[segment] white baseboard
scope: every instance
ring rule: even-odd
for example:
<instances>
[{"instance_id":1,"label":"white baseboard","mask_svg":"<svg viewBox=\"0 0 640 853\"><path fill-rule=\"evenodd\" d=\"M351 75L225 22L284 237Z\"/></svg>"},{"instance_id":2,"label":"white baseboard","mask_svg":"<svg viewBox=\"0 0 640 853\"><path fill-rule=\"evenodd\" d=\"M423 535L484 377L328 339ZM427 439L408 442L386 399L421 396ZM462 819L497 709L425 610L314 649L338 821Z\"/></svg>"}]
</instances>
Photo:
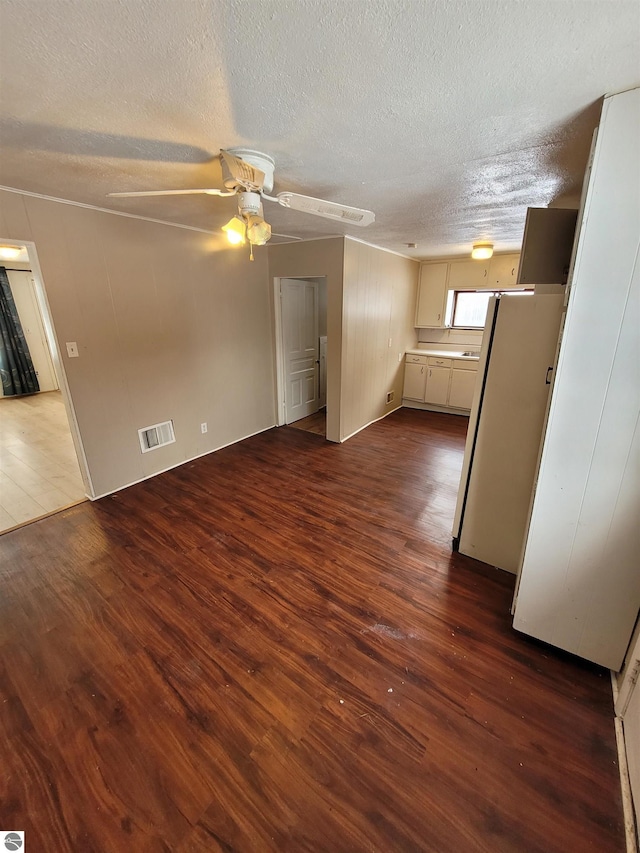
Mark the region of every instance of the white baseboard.
<instances>
[{"instance_id":1,"label":"white baseboard","mask_svg":"<svg viewBox=\"0 0 640 853\"><path fill-rule=\"evenodd\" d=\"M626 845L626 853L638 853L638 848L634 809L628 771L623 722L620 717L614 715L614 720L621 787ZM610 671L614 706L615 708L618 692L616 673Z\"/></svg>"},{"instance_id":2,"label":"white baseboard","mask_svg":"<svg viewBox=\"0 0 640 853\"><path fill-rule=\"evenodd\" d=\"M183 460L158 471L106 492L88 499L93 501L98 500L109 495L114 494L122 490L162 474L200 458L206 456L245 440L275 427L276 423L269 426L204 452Z\"/></svg>"},{"instance_id":3,"label":"white baseboard","mask_svg":"<svg viewBox=\"0 0 640 853\"><path fill-rule=\"evenodd\" d=\"M385 418L402 407L402 405L398 405L393 409L385 413L381 416L372 420L366 424L360 427L354 431L350 434L340 439L340 444L346 441L371 425Z\"/></svg>"}]
</instances>

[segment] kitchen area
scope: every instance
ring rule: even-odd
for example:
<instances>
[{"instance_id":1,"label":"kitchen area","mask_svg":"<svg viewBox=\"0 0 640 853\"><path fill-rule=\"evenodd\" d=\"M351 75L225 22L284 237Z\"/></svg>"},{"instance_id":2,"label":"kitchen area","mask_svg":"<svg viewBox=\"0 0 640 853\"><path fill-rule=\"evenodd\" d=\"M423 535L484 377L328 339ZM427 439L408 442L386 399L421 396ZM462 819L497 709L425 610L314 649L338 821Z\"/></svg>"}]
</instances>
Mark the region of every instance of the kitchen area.
<instances>
[{"instance_id":1,"label":"kitchen area","mask_svg":"<svg viewBox=\"0 0 640 853\"><path fill-rule=\"evenodd\" d=\"M526 285L518 283L519 253L504 253L485 259L445 259L422 262L420 269L415 321L418 338L417 348L406 351L403 396L403 406L468 416L472 406L484 329L484 320L489 298L493 293L505 291L527 292Z\"/></svg>"},{"instance_id":2,"label":"kitchen area","mask_svg":"<svg viewBox=\"0 0 640 853\"><path fill-rule=\"evenodd\" d=\"M640 209L637 204L640 89L607 97L586 173L579 209L528 208L520 256L497 255L485 263L463 259L430 259L421 265L416 313L417 347L406 351L403 406L470 417L452 535L452 549L517 576L511 612L515 630L611 670L623 789L628 816L640 801L638 678L640 582L638 572L638 463L640 456L638 357L638 243ZM473 312L475 301L480 320L464 323L465 311Z\"/></svg>"}]
</instances>

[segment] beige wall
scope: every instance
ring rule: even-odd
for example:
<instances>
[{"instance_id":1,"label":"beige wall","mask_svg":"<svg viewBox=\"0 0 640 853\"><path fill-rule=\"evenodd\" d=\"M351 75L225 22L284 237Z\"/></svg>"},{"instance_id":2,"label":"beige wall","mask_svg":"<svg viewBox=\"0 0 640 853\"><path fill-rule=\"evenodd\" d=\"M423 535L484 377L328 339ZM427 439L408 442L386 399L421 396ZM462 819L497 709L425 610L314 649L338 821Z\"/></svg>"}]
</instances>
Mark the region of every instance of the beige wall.
<instances>
[{"instance_id":1,"label":"beige wall","mask_svg":"<svg viewBox=\"0 0 640 853\"><path fill-rule=\"evenodd\" d=\"M269 272L271 277L304 277L327 276L327 439L340 442L400 405L402 396L404 350L416 345L414 322L419 263L348 238L337 238L276 245L269 247ZM386 393L393 390L395 394L394 403L386 404Z\"/></svg>"},{"instance_id":2,"label":"beige wall","mask_svg":"<svg viewBox=\"0 0 640 853\"><path fill-rule=\"evenodd\" d=\"M326 277L327 305L327 439L339 442L343 436L340 425L340 390L342 366L342 304L344 237L333 238L282 244L275 244L269 247L269 268L270 288L273 293L273 279L284 277L297 278Z\"/></svg>"},{"instance_id":3,"label":"beige wall","mask_svg":"<svg viewBox=\"0 0 640 853\"><path fill-rule=\"evenodd\" d=\"M266 250L257 250L252 264L243 250L224 249L213 235L0 190L0 238L34 241L95 495L100 495L272 426L275 420L272 323ZM173 418L177 442L142 456L139 447L137 429ZM64 342L77 341L81 357L68 359ZM208 434L201 434L200 423L208 422Z\"/></svg>"},{"instance_id":4,"label":"beige wall","mask_svg":"<svg viewBox=\"0 0 640 853\"><path fill-rule=\"evenodd\" d=\"M346 438L401 405L405 349L416 346L416 332L414 325L419 269L420 263L347 238L345 242L344 280L343 289L342 398L341 438ZM386 404L386 393L394 391L394 401Z\"/></svg>"}]
</instances>

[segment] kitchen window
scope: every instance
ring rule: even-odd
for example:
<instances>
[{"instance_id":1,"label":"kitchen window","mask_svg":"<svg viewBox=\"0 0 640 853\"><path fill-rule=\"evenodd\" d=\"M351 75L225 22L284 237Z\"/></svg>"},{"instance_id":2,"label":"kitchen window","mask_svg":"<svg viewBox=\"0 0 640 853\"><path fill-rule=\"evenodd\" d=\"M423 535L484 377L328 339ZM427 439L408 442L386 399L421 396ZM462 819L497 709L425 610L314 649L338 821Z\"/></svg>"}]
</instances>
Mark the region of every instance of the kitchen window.
<instances>
[{"instance_id":1,"label":"kitchen window","mask_svg":"<svg viewBox=\"0 0 640 853\"><path fill-rule=\"evenodd\" d=\"M505 293L512 295L529 295L534 293L533 289L523 290L494 291L480 290L476 291L470 290L449 291L445 319L445 324L451 328L472 329L484 330L488 305L490 297Z\"/></svg>"}]
</instances>

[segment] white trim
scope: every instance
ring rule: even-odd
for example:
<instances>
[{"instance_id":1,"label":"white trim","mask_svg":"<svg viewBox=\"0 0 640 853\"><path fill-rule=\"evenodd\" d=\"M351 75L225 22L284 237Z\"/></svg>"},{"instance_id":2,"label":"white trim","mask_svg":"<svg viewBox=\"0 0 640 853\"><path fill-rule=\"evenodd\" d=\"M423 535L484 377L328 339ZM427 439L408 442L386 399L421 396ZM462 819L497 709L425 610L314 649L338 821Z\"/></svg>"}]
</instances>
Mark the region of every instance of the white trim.
<instances>
[{"instance_id":1,"label":"white trim","mask_svg":"<svg viewBox=\"0 0 640 853\"><path fill-rule=\"evenodd\" d=\"M385 413L379 417L372 420L366 424L362 426L350 434L346 436L341 438L339 443L342 443L348 440L363 430L377 422L385 418L402 407L402 405L398 405L393 409Z\"/></svg>"},{"instance_id":2,"label":"white trim","mask_svg":"<svg viewBox=\"0 0 640 853\"><path fill-rule=\"evenodd\" d=\"M94 490L92 481L72 398L58 344L57 336L42 274L35 242L30 240L16 240L12 237L8 242L20 243L26 247L34 283L36 298L43 322L46 338L59 387L68 417L70 431L77 457L78 465L85 489L87 498L93 499Z\"/></svg>"},{"instance_id":3,"label":"white trim","mask_svg":"<svg viewBox=\"0 0 640 853\"><path fill-rule=\"evenodd\" d=\"M638 853L636 838L634 810L628 772L628 768L626 756L623 725L622 721L619 717L615 717L614 722L615 728L622 797L624 822L626 849L626 853Z\"/></svg>"},{"instance_id":4,"label":"white trim","mask_svg":"<svg viewBox=\"0 0 640 853\"><path fill-rule=\"evenodd\" d=\"M638 853L637 838L635 815L627 762L623 718L615 714L614 719L622 799L626 846L626 853ZM610 670L614 709L617 705L619 697L619 691L617 675L614 671Z\"/></svg>"},{"instance_id":5,"label":"white trim","mask_svg":"<svg viewBox=\"0 0 640 853\"><path fill-rule=\"evenodd\" d=\"M94 205L74 201L50 196L42 194L0 185L0 191L4 191L73 206L97 211L123 217L136 219L198 232L211 235L219 232L181 224L152 218L101 207Z\"/></svg>"},{"instance_id":6,"label":"white trim","mask_svg":"<svg viewBox=\"0 0 640 853\"><path fill-rule=\"evenodd\" d=\"M276 390L276 426L281 426L285 425L285 401L284 356L282 342L282 323L281 288L281 279L284 277L273 277L273 284L274 312L274 327L275 357L276 361L275 368Z\"/></svg>"},{"instance_id":7,"label":"white trim","mask_svg":"<svg viewBox=\"0 0 640 853\"><path fill-rule=\"evenodd\" d=\"M159 471L152 473L94 497L89 500L98 500L140 483L193 461L255 436L274 428L276 424L271 425L204 452L188 458L169 466Z\"/></svg>"},{"instance_id":8,"label":"white trim","mask_svg":"<svg viewBox=\"0 0 640 853\"><path fill-rule=\"evenodd\" d=\"M382 247L359 238L348 235L344 235L344 239L353 241L384 252L392 254L417 263L421 263L421 260L407 255L397 251Z\"/></svg>"}]
</instances>

